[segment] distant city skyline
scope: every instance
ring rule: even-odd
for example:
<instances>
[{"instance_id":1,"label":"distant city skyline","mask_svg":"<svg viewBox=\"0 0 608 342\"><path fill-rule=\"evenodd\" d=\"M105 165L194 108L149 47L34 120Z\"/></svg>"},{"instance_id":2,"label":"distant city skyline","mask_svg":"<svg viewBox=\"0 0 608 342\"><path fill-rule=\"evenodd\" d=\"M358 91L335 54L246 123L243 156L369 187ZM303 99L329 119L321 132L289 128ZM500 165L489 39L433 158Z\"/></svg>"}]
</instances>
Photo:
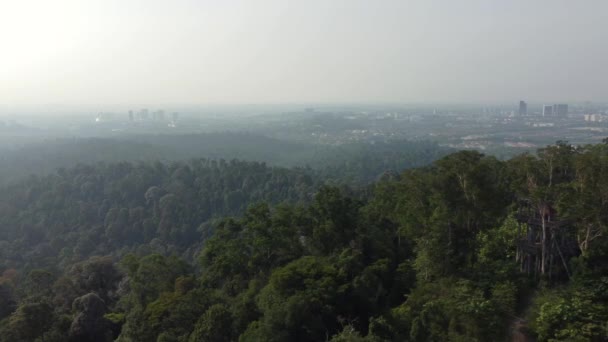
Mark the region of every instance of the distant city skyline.
<instances>
[{"instance_id":1,"label":"distant city skyline","mask_svg":"<svg viewBox=\"0 0 608 342\"><path fill-rule=\"evenodd\" d=\"M230 1L59 0L55 1L6 1L0 8L0 40L3 52L0 67L0 108L55 105L77 106L113 105L138 107L143 106L196 105L354 103L517 103L522 98L528 103L575 103L585 101L608 102L605 90L608 77L608 50L607 1L595 0L575 2L565 0L511 1L466 0L460 1L423 0L405 1L326 0L292 1L288 0Z\"/></svg>"}]
</instances>

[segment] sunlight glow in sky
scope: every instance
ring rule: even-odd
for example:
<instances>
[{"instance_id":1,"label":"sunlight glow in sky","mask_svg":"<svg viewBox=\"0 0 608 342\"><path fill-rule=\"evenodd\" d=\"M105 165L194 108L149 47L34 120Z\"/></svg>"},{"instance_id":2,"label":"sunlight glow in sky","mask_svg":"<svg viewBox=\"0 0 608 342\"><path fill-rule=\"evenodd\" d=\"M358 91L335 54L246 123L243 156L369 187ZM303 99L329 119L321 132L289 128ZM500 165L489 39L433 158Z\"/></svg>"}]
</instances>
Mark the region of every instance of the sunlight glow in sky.
<instances>
[{"instance_id":1,"label":"sunlight glow in sky","mask_svg":"<svg viewBox=\"0 0 608 342\"><path fill-rule=\"evenodd\" d=\"M303 1L269 0L243 1L181 0L164 1L158 0L0 0L0 105L162 103L166 104L332 102L412 102L445 101L463 102L514 101L523 98L533 101L556 100L570 101L605 100L608 77L608 1L440 0L309 0Z\"/></svg>"}]
</instances>

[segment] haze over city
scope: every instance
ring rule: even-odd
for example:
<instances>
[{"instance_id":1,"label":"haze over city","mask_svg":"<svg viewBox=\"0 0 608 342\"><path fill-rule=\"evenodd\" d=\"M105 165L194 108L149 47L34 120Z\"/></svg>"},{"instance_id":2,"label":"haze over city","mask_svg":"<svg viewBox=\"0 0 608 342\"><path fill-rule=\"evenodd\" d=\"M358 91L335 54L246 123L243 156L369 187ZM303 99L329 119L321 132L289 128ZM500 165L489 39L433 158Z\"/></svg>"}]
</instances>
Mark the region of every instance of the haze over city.
<instances>
[{"instance_id":1,"label":"haze over city","mask_svg":"<svg viewBox=\"0 0 608 342\"><path fill-rule=\"evenodd\" d=\"M0 107L43 107L47 105L171 105L309 103L509 103L524 97L532 102L606 100L605 84L608 77L608 33L605 15L608 11L608 2L599 0L579 1L481 1L402 1L322 0L300 1L265 0L259 1L161 1L73 0L39 1L3 1L0 7L0 40L2 47L0 70Z\"/></svg>"},{"instance_id":2,"label":"haze over city","mask_svg":"<svg viewBox=\"0 0 608 342\"><path fill-rule=\"evenodd\" d=\"M354 342L503 341L507 342L608 341L608 0L0 0L0 342Z\"/></svg>"}]
</instances>

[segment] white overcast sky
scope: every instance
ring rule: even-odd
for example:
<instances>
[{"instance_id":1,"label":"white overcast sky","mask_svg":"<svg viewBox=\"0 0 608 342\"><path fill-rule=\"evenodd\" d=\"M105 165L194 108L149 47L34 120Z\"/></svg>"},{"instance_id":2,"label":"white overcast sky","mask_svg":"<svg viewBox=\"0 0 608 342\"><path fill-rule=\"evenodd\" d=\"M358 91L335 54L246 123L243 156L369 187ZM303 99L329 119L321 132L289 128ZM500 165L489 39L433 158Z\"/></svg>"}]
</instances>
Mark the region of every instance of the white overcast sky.
<instances>
[{"instance_id":1,"label":"white overcast sky","mask_svg":"<svg viewBox=\"0 0 608 342\"><path fill-rule=\"evenodd\" d=\"M608 100L608 0L602 0L298 0L251 0L245 1L213 0L0 0L0 105L87 104L213 104L339 102L497 102L561 100Z\"/></svg>"}]
</instances>

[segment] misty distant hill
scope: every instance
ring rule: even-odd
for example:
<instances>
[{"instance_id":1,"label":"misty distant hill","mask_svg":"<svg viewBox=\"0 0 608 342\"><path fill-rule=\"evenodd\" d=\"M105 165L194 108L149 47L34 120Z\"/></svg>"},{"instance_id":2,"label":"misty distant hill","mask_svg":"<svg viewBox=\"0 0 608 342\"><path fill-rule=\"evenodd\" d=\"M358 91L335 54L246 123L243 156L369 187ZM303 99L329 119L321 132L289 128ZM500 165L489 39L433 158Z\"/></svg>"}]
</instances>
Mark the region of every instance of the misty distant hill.
<instances>
[{"instance_id":1,"label":"misty distant hill","mask_svg":"<svg viewBox=\"0 0 608 342\"><path fill-rule=\"evenodd\" d=\"M288 142L254 134L225 132L221 133L178 135L145 135L115 138L75 138L55 139L32 143L13 149L0 151L0 162L3 166L0 170L0 184L13 182L33 174L40 175L51 173L60 168L65 168L81 164L93 164L101 162L140 161L160 161L167 162L197 158L257 161L265 162L272 165L288 167L309 167L321 173L327 178L350 183L363 183L373 181L386 170L399 171L407 168L423 166L446 154L448 150L430 142L420 142L400 141L370 144L366 143L354 143L336 146Z\"/></svg>"}]
</instances>

